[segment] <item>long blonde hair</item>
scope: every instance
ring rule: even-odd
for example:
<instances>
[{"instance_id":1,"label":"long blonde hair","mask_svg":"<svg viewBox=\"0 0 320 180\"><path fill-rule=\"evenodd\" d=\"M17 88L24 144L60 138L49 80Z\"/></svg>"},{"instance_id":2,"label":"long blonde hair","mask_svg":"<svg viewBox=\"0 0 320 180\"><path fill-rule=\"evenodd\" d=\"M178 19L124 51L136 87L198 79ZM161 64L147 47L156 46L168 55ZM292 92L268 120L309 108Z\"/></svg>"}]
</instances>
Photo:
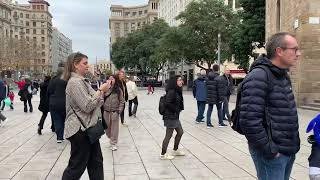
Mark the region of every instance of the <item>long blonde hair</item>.
<instances>
[{"instance_id":1,"label":"long blonde hair","mask_svg":"<svg viewBox=\"0 0 320 180\"><path fill-rule=\"evenodd\" d=\"M75 52L77 53L73 53L68 56L67 61L64 68L64 73L63 78L66 82L67 81L70 79L71 75L72 72L76 72L74 71L76 70L74 65L80 63L80 62L83 58L87 58L87 59L89 58L85 55L79 52Z\"/></svg>"}]
</instances>

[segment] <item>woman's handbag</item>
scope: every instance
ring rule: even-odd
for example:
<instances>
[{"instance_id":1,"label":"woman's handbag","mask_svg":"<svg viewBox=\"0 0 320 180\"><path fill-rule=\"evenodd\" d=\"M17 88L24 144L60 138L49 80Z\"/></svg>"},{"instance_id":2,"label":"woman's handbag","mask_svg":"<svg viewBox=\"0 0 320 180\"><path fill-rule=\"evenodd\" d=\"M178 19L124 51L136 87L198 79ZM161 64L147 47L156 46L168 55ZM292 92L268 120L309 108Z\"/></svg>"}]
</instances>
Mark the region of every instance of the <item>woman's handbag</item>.
<instances>
[{"instance_id":1,"label":"woman's handbag","mask_svg":"<svg viewBox=\"0 0 320 180\"><path fill-rule=\"evenodd\" d=\"M80 117L77 114L74 109L70 106L73 111L84 128L86 129L85 132L87 135L91 144L93 144L100 139L103 134L105 133L104 130L101 119L98 120L96 124L92 127L87 128L84 124Z\"/></svg>"}]
</instances>

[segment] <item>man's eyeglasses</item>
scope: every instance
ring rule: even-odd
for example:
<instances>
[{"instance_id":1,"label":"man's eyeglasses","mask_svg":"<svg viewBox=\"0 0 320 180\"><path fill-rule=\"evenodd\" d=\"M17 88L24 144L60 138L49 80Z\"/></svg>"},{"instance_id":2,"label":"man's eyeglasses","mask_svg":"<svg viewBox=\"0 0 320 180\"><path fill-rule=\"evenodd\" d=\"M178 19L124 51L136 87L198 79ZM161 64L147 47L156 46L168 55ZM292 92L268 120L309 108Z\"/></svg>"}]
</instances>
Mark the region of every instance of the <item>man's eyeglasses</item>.
<instances>
[{"instance_id":1,"label":"man's eyeglasses","mask_svg":"<svg viewBox=\"0 0 320 180\"><path fill-rule=\"evenodd\" d=\"M284 47L279 47L285 50L288 49L294 50L295 54L297 54L297 52L301 52L301 50L297 47L292 48Z\"/></svg>"}]
</instances>

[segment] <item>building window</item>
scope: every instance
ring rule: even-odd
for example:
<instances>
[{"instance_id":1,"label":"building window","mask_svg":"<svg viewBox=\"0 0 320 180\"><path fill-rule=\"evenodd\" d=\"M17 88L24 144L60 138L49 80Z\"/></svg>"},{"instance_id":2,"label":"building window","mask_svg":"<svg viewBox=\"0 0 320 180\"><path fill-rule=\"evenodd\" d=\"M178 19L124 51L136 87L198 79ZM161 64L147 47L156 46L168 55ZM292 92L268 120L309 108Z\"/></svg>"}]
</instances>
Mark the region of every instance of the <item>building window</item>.
<instances>
[{"instance_id":1,"label":"building window","mask_svg":"<svg viewBox=\"0 0 320 180\"><path fill-rule=\"evenodd\" d=\"M30 33L29 29L26 29L26 34L29 34Z\"/></svg>"},{"instance_id":2,"label":"building window","mask_svg":"<svg viewBox=\"0 0 320 180\"><path fill-rule=\"evenodd\" d=\"M41 33L43 36L45 33L45 32L42 28Z\"/></svg>"},{"instance_id":3,"label":"building window","mask_svg":"<svg viewBox=\"0 0 320 180\"><path fill-rule=\"evenodd\" d=\"M281 23L281 7L280 0L277 0L277 5L276 3L277 6L276 11L277 9L276 18L276 29L278 33L280 31Z\"/></svg>"},{"instance_id":4,"label":"building window","mask_svg":"<svg viewBox=\"0 0 320 180\"><path fill-rule=\"evenodd\" d=\"M15 35L15 38L18 39L18 35Z\"/></svg>"},{"instance_id":5,"label":"building window","mask_svg":"<svg viewBox=\"0 0 320 180\"><path fill-rule=\"evenodd\" d=\"M27 20L26 22L26 26L29 26L29 22Z\"/></svg>"},{"instance_id":6,"label":"building window","mask_svg":"<svg viewBox=\"0 0 320 180\"><path fill-rule=\"evenodd\" d=\"M44 10L44 5L41 5L41 10Z\"/></svg>"},{"instance_id":7,"label":"building window","mask_svg":"<svg viewBox=\"0 0 320 180\"><path fill-rule=\"evenodd\" d=\"M20 13L20 18L23 18L23 13Z\"/></svg>"},{"instance_id":8,"label":"building window","mask_svg":"<svg viewBox=\"0 0 320 180\"><path fill-rule=\"evenodd\" d=\"M41 27L45 27L45 22L41 22Z\"/></svg>"},{"instance_id":9,"label":"building window","mask_svg":"<svg viewBox=\"0 0 320 180\"><path fill-rule=\"evenodd\" d=\"M33 34L37 34L36 31L36 29L33 29Z\"/></svg>"},{"instance_id":10,"label":"building window","mask_svg":"<svg viewBox=\"0 0 320 180\"><path fill-rule=\"evenodd\" d=\"M26 40L29 41L29 36L26 36Z\"/></svg>"},{"instance_id":11,"label":"building window","mask_svg":"<svg viewBox=\"0 0 320 180\"><path fill-rule=\"evenodd\" d=\"M45 64L45 59L42 59L42 64Z\"/></svg>"},{"instance_id":12,"label":"building window","mask_svg":"<svg viewBox=\"0 0 320 180\"><path fill-rule=\"evenodd\" d=\"M35 8L38 6L34 5L32 7L33 9L37 9Z\"/></svg>"},{"instance_id":13,"label":"building window","mask_svg":"<svg viewBox=\"0 0 320 180\"><path fill-rule=\"evenodd\" d=\"M142 14L142 11L139 11L139 16L143 15Z\"/></svg>"},{"instance_id":14,"label":"building window","mask_svg":"<svg viewBox=\"0 0 320 180\"><path fill-rule=\"evenodd\" d=\"M134 12L133 11L132 16L136 16L136 12Z\"/></svg>"},{"instance_id":15,"label":"building window","mask_svg":"<svg viewBox=\"0 0 320 180\"><path fill-rule=\"evenodd\" d=\"M125 12L125 16L129 16L130 14L130 12Z\"/></svg>"},{"instance_id":16,"label":"building window","mask_svg":"<svg viewBox=\"0 0 320 180\"><path fill-rule=\"evenodd\" d=\"M145 10L144 13L147 14L148 12L148 10Z\"/></svg>"},{"instance_id":17,"label":"building window","mask_svg":"<svg viewBox=\"0 0 320 180\"><path fill-rule=\"evenodd\" d=\"M44 52L42 52L41 55L44 56L47 54Z\"/></svg>"},{"instance_id":18,"label":"building window","mask_svg":"<svg viewBox=\"0 0 320 180\"><path fill-rule=\"evenodd\" d=\"M26 14L26 18L29 19L29 14Z\"/></svg>"},{"instance_id":19,"label":"building window","mask_svg":"<svg viewBox=\"0 0 320 180\"><path fill-rule=\"evenodd\" d=\"M45 42L45 37L41 37L41 41L44 42Z\"/></svg>"},{"instance_id":20,"label":"building window","mask_svg":"<svg viewBox=\"0 0 320 180\"><path fill-rule=\"evenodd\" d=\"M42 49L45 49L45 44L40 45L42 46Z\"/></svg>"},{"instance_id":21,"label":"building window","mask_svg":"<svg viewBox=\"0 0 320 180\"><path fill-rule=\"evenodd\" d=\"M37 41L37 37L33 37L33 41Z\"/></svg>"},{"instance_id":22,"label":"building window","mask_svg":"<svg viewBox=\"0 0 320 180\"><path fill-rule=\"evenodd\" d=\"M36 22L33 22L33 27L36 27Z\"/></svg>"}]
</instances>

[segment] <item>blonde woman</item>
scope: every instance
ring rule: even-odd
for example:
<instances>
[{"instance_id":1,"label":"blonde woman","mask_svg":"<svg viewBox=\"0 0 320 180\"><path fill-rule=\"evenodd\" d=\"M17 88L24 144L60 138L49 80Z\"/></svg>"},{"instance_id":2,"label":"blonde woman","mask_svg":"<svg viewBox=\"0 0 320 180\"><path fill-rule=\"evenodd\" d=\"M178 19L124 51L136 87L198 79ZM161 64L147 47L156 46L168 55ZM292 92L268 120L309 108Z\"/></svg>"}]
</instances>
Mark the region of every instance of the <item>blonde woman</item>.
<instances>
[{"instance_id":1,"label":"blonde woman","mask_svg":"<svg viewBox=\"0 0 320 180\"><path fill-rule=\"evenodd\" d=\"M81 53L74 53L69 56L65 67L64 76L64 80L68 82L66 89L66 117L64 133L65 133L65 138L69 140L71 144L71 156L68 165L63 174L62 180L78 180L82 175L86 168L87 168L90 180L104 180L103 165L103 159L99 140L92 144L90 142L88 137L84 131L87 128L95 126L101 114L100 108L103 104L103 95L110 87L110 83L108 82L100 86L100 87L96 92L91 88L90 83L85 80L84 76L88 71L89 66L88 63L88 57ZM78 117L80 117L86 127L83 127Z\"/></svg>"}]
</instances>

